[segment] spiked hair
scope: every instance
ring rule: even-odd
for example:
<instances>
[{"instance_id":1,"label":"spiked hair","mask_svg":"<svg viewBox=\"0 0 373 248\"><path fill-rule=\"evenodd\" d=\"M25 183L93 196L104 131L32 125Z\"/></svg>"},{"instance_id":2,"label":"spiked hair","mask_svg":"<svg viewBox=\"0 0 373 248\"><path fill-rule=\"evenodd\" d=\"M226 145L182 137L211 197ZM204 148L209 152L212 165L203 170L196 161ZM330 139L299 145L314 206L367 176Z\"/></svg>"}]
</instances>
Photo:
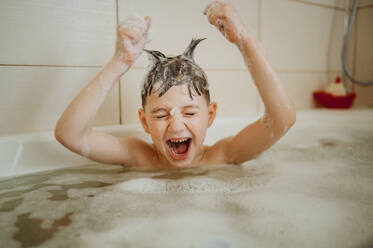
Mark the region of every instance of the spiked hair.
<instances>
[{"instance_id":1,"label":"spiked hair","mask_svg":"<svg viewBox=\"0 0 373 248\"><path fill-rule=\"evenodd\" d=\"M204 95L208 103L210 102L209 85L208 87L207 77L204 71L195 63L193 55L196 47L203 39L192 39L192 40L186 50L180 55L172 57L167 57L162 53L158 51L152 51L144 49L149 55L150 62L149 71L145 77L141 93L142 99L142 106L145 107L146 101L146 97L151 95L153 89L157 92L159 97L163 95L173 86L187 84L189 96L193 99L193 95L197 94L198 96ZM193 88L194 94L192 91Z\"/></svg>"}]
</instances>

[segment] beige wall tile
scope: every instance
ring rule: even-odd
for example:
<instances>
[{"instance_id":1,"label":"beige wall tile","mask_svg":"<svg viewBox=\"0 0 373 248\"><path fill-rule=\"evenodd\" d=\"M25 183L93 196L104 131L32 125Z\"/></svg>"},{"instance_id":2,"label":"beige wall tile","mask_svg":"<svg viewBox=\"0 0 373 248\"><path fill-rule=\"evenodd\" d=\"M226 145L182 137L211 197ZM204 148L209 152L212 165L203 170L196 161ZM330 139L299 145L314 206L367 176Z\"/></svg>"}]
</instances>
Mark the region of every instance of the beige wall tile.
<instances>
[{"instance_id":1,"label":"beige wall tile","mask_svg":"<svg viewBox=\"0 0 373 248\"><path fill-rule=\"evenodd\" d=\"M323 90L327 87L329 83L333 82L336 76L341 75L338 73L317 73L309 72L311 73L301 72L287 72L281 71L277 73L281 79L286 92L290 98L293 102L297 110L304 109L319 107L318 103L313 99L313 91ZM257 104L258 106L258 114L260 115L264 113L264 105L259 95L258 96Z\"/></svg>"},{"instance_id":2,"label":"beige wall tile","mask_svg":"<svg viewBox=\"0 0 373 248\"><path fill-rule=\"evenodd\" d=\"M373 51L372 47L373 41L373 8L368 8L364 9L359 9L358 14L358 29L357 44L356 65L356 69L355 78L360 81L373 81ZM356 88L357 97L355 107L373 107L373 86L367 87L355 86Z\"/></svg>"},{"instance_id":3,"label":"beige wall tile","mask_svg":"<svg viewBox=\"0 0 373 248\"><path fill-rule=\"evenodd\" d=\"M121 93L122 101L121 99L122 108L121 106L122 116L122 120L124 124L129 123L139 123L138 116L138 110L141 106L141 89L144 77L146 70L144 69L137 69L131 68L121 79Z\"/></svg>"},{"instance_id":4,"label":"beige wall tile","mask_svg":"<svg viewBox=\"0 0 373 248\"><path fill-rule=\"evenodd\" d=\"M373 8L369 8L367 9L360 9L358 12L358 28L357 39L356 70L356 74L360 80L369 81L367 80L373 81L373 51L372 47L373 43Z\"/></svg>"},{"instance_id":5,"label":"beige wall tile","mask_svg":"<svg viewBox=\"0 0 373 248\"><path fill-rule=\"evenodd\" d=\"M360 0L359 3L359 7L372 7L373 3L373 0Z\"/></svg>"},{"instance_id":6,"label":"beige wall tile","mask_svg":"<svg viewBox=\"0 0 373 248\"><path fill-rule=\"evenodd\" d=\"M239 118L245 117L249 118L257 116L257 90L248 71L207 71L210 85L210 92L212 101L216 101L218 104L218 109L217 118Z\"/></svg>"},{"instance_id":7,"label":"beige wall tile","mask_svg":"<svg viewBox=\"0 0 373 248\"><path fill-rule=\"evenodd\" d=\"M290 0L293 1L302 2L310 4L314 4L323 6L336 7L343 8L344 6L344 0Z\"/></svg>"},{"instance_id":8,"label":"beige wall tile","mask_svg":"<svg viewBox=\"0 0 373 248\"><path fill-rule=\"evenodd\" d=\"M54 129L57 121L65 109L72 100L87 83L98 73L99 69L89 68L56 68L34 67L26 67L19 66L15 67L0 67L0 114L2 117L0 120L0 134L48 130ZM96 116L94 125L119 124L118 84L112 90Z\"/></svg>"},{"instance_id":9,"label":"beige wall tile","mask_svg":"<svg viewBox=\"0 0 373 248\"><path fill-rule=\"evenodd\" d=\"M20 0L16 1L8 0L2 0L0 3L0 31L1 35L0 44L0 64L13 64L84 65L100 65L105 63L113 54L115 42L116 12L115 5L115 1L84 0L80 1L69 0L63 1L54 1L42 0L34 1Z\"/></svg>"},{"instance_id":10,"label":"beige wall tile","mask_svg":"<svg viewBox=\"0 0 373 248\"><path fill-rule=\"evenodd\" d=\"M358 108L373 108L373 86L367 87L362 87L356 86L355 91L357 96L354 103L353 107Z\"/></svg>"},{"instance_id":11,"label":"beige wall tile","mask_svg":"<svg viewBox=\"0 0 373 248\"><path fill-rule=\"evenodd\" d=\"M296 109L304 109L313 108L317 106L316 102L313 98L313 92L319 90L323 90L330 83L328 80L328 73L313 73L291 72L279 72L279 75L282 80L285 89L289 96L292 100L295 105Z\"/></svg>"},{"instance_id":12,"label":"beige wall tile","mask_svg":"<svg viewBox=\"0 0 373 248\"><path fill-rule=\"evenodd\" d=\"M248 117L256 116L256 105L257 91L248 72L242 71L214 71L206 70L210 86L210 90L211 100L218 102L218 109L217 118L231 118ZM121 79L122 99L122 113L123 123L138 123L138 108L141 107L141 88L143 80L145 74L145 70L139 69L132 69Z\"/></svg>"},{"instance_id":13,"label":"beige wall tile","mask_svg":"<svg viewBox=\"0 0 373 248\"><path fill-rule=\"evenodd\" d=\"M320 71L336 70L341 71L341 52L343 36L343 11L338 11L334 9L315 6L294 1L285 1L263 0L261 18L262 25L261 35L264 48L267 50L268 56L273 62L276 68L283 70Z\"/></svg>"},{"instance_id":14,"label":"beige wall tile","mask_svg":"<svg viewBox=\"0 0 373 248\"><path fill-rule=\"evenodd\" d=\"M183 1L167 0L157 1L135 0L119 0L119 16L120 20L124 19L134 13L144 16L148 15L152 17L152 40L146 47L152 50L158 50L168 55L177 55L183 52L193 37L203 37L208 39L200 44L195 53L196 61L203 67L207 69L223 69L246 69L240 54L235 46L225 40L218 30L209 24L207 17L202 14L205 7L209 1L192 0L187 2ZM253 0L249 1L243 0L232 0L245 24L254 35L257 35L258 17L258 0ZM135 64L136 67L145 67L147 64L147 57L144 53Z\"/></svg>"}]
</instances>

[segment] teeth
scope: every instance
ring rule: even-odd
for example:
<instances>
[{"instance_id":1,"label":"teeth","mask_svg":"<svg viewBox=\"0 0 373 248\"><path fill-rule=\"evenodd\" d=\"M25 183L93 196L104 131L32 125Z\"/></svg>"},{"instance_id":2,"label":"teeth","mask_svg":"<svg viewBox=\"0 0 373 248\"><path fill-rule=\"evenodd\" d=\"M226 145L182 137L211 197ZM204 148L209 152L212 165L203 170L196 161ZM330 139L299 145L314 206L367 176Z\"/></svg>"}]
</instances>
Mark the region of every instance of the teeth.
<instances>
[{"instance_id":1,"label":"teeth","mask_svg":"<svg viewBox=\"0 0 373 248\"><path fill-rule=\"evenodd\" d=\"M188 140L188 138L184 138L186 139L176 140L172 140L171 138L171 142L178 143L184 142Z\"/></svg>"}]
</instances>

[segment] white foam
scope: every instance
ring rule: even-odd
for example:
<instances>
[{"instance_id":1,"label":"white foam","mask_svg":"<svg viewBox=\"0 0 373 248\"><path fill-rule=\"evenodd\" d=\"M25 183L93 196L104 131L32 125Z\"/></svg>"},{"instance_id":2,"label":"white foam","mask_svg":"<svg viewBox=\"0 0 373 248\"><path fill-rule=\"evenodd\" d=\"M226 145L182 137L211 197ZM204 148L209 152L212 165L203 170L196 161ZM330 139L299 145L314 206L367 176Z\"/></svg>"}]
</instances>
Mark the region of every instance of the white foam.
<instances>
[{"instance_id":1,"label":"white foam","mask_svg":"<svg viewBox=\"0 0 373 248\"><path fill-rule=\"evenodd\" d=\"M173 109L172 108L170 112L169 112L171 116L174 116L175 115L177 110L179 109L175 107Z\"/></svg>"},{"instance_id":2,"label":"white foam","mask_svg":"<svg viewBox=\"0 0 373 248\"><path fill-rule=\"evenodd\" d=\"M144 47L146 43L150 42L150 38L151 30L146 31L147 29L147 23L145 19L134 14L133 15L119 23L119 29L124 31L124 32L128 31L133 32L138 35L140 35L140 40L136 41L129 38L125 38L122 40L118 37L119 41L118 50L116 55L119 59L124 60L126 55L124 51L122 50L122 46L125 44L126 48L129 53L136 54L135 61L142 52ZM123 42L124 44L119 44Z\"/></svg>"}]
</instances>

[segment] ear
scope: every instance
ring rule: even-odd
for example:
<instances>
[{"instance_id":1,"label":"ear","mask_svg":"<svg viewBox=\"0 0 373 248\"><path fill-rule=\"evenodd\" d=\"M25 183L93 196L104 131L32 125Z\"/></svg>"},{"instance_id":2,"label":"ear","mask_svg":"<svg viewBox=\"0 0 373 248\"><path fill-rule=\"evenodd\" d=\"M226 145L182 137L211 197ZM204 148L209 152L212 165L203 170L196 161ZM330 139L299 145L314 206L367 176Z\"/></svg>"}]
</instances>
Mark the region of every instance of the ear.
<instances>
[{"instance_id":1,"label":"ear","mask_svg":"<svg viewBox=\"0 0 373 248\"><path fill-rule=\"evenodd\" d=\"M141 124L143 128L146 133L150 134L149 128L147 123L144 109L140 108L138 110L139 119Z\"/></svg>"},{"instance_id":2,"label":"ear","mask_svg":"<svg viewBox=\"0 0 373 248\"><path fill-rule=\"evenodd\" d=\"M202 41L206 39L207 38L197 39L193 38L189 45L182 55L187 58L193 61L194 63L194 51L197 45Z\"/></svg>"},{"instance_id":3,"label":"ear","mask_svg":"<svg viewBox=\"0 0 373 248\"><path fill-rule=\"evenodd\" d=\"M208 108L208 116L209 114L208 122L208 126L209 128L212 124L216 116L217 108L217 103L215 102L211 102Z\"/></svg>"}]
</instances>

